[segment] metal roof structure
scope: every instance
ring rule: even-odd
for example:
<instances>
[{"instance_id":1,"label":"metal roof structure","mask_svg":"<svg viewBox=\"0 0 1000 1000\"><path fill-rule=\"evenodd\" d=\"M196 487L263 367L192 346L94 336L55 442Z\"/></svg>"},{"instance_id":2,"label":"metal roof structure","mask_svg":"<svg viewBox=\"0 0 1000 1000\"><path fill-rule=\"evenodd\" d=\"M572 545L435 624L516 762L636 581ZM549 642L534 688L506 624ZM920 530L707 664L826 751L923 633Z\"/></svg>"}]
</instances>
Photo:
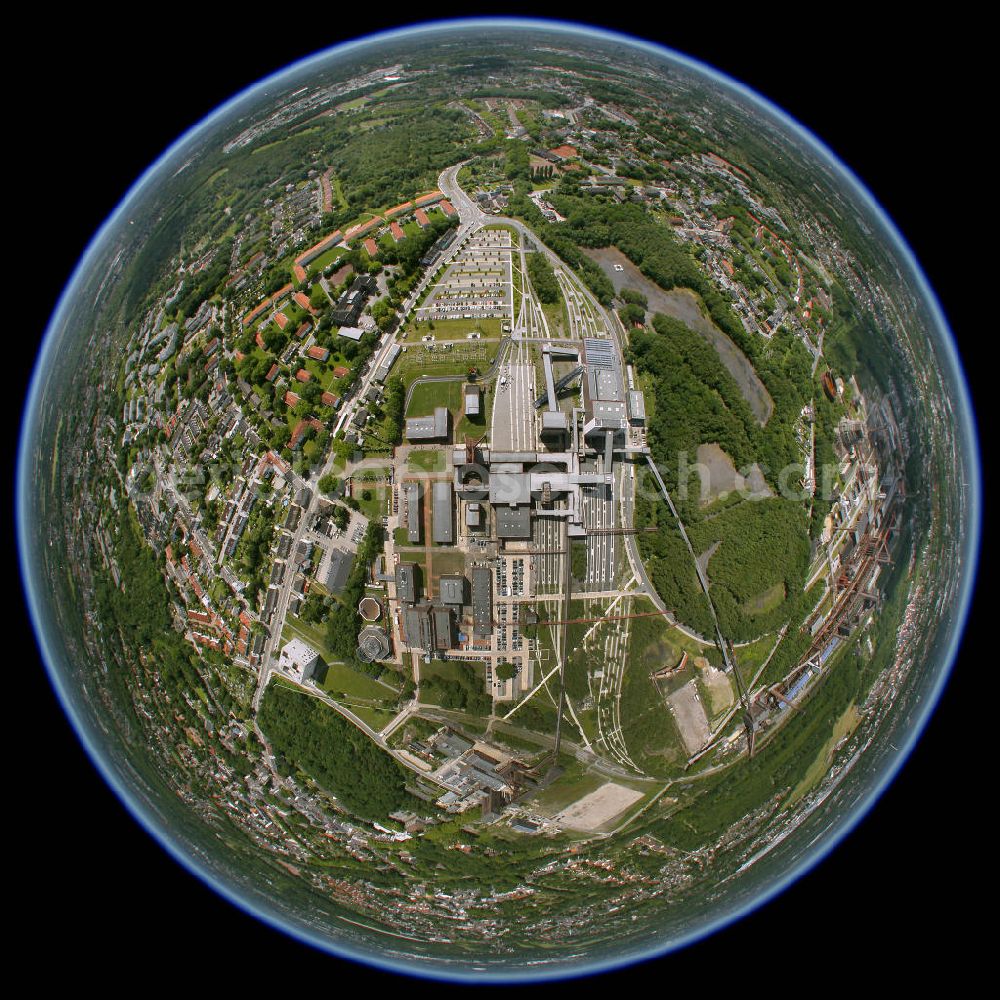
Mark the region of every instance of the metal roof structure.
<instances>
[{"instance_id":1,"label":"metal roof structure","mask_svg":"<svg viewBox=\"0 0 1000 1000\"><path fill-rule=\"evenodd\" d=\"M496 515L496 533L498 538L505 539L522 539L531 537L530 508L526 505L517 507L497 506L493 508Z\"/></svg>"},{"instance_id":2,"label":"metal roof structure","mask_svg":"<svg viewBox=\"0 0 1000 1000\"><path fill-rule=\"evenodd\" d=\"M466 580L464 576L456 575L454 576L442 576L439 580L439 597L442 604L459 606L465 603Z\"/></svg>"},{"instance_id":3,"label":"metal roof structure","mask_svg":"<svg viewBox=\"0 0 1000 1000\"><path fill-rule=\"evenodd\" d=\"M432 534L434 542L440 544L454 544L454 515L451 483L446 481L440 481L433 484L432 493L433 498L432 513Z\"/></svg>"},{"instance_id":4,"label":"metal roof structure","mask_svg":"<svg viewBox=\"0 0 1000 1000\"><path fill-rule=\"evenodd\" d=\"M346 585L354 560L354 553L346 550L334 547L330 552L327 574L324 582L327 590L333 594L340 594Z\"/></svg>"},{"instance_id":5,"label":"metal roof structure","mask_svg":"<svg viewBox=\"0 0 1000 1000\"><path fill-rule=\"evenodd\" d=\"M420 502L420 484L416 481L409 481L404 484L404 490L407 502L407 535L409 543L418 544L421 539L421 528L422 524Z\"/></svg>"},{"instance_id":6,"label":"metal roof structure","mask_svg":"<svg viewBox=\"0 0 1000 1000\"><path fill-rule=\"evenodd\" d=\"M473 635L479 637L488 637L493 633L492 616L492 574L488 568L478 567L473 569L472 576Z\"/></svg>"},{"instance_id":7,"label":"metal roof structure","mask_svg":"<svg viewBox=\"0 0 1000 1000\"><path fill-rule=\"evenodd\" d=\"M409 562L400 562L396 567L395 575L396 595L399 600L408 603L413 603L416 599L416 564Z\"/></svg>"},{"instance_id":8,"label":"metal roof structure","mask_svg":"<svg viewBox=\"0 0 1000 1000\"><path fill-rule=\"evenodd\" d=\"M530 475L520 472L496 471L497 466L493 465L490 470L489 499L495 505L513 505L530 503L531 497Z\"/></svg>"},{"instance_id":9,"label":"metal roof structure","mask_svg":"<svg viewBox=\"0 0 1000 1000\"><path fill-rule=\"evenodd\" d=\"M470 384L465 386L464 397L464 412L466 416L479 416L481 408L480 391L478 386Z\"/></svg>"},{"instance_id":10,"label":"metal roof structure","mask_svg":"<svg viewBox=\"0 0 1000 1000\"><path fill-rule=\"evenodd\" d=\"M448 437L448 408L443 407L436 407L433 414L428 416L406 418L406 437L410 440L433 440Z\"/></svg>"}]
</instances>

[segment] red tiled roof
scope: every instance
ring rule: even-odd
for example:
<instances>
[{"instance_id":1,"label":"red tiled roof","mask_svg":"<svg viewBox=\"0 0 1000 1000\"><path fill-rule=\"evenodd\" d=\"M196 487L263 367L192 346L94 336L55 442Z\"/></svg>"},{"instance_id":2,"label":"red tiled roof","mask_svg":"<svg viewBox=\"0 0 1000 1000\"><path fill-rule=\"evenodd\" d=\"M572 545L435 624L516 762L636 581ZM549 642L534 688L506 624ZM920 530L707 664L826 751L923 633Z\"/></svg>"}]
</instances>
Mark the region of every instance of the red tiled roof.
<instances>
[{"instance_id":1,"label":"red tiled roof","mask_svg":"<svg viewBox=\"0 0 1000 1000\"><path fill-rule=\"evenodd\" d=\"M321 397L321 405L335 407L339 401L339 397L333 394L328 391L324 391Z\"/></svg>"},{"instance_id":2,"label":"red tiled roof","mask_svg":"<svg viewBox=\"0 0 1000 1000\"><path fill-rule=\"evenodd\" d=\"M414 206L412 202L407 201L387 210L384 214L384 218L388 219L400 214Z\"/></svg>"},{"instance_id":3,"label":"red tiled roof","mask_svg":"<svg viewBox=\"0 0 1000 1000\"><path fill-rule=\"evenodd\" d=\"M271 296L265 299L244 316L241 323L245 326L249 325L254 319L267 309L269 305L277 302L293 289L293 285L290 282L282 287Z\"/></svg>"},{"instance_id":4,"label":"red tiled roof","mask_svg":"<svg viewBox=\"0 0 1000 1000\"><path fill-rule=\"evenodd\" d=\"M280 329L284 330L287 326L288 322L288 318L283 311L277 311L274 317L275 321Z\"/></svg>"},{"instance_id":5,"label":"red tiled roof","mask_svg":"<svg viewBox=\"0 0 1000 1000\"><path fill-rule=\"evenodd\" d=\"M443 199L440 203L440 207L445 214L449 216L455 216L456 211L448 199Z\"/></svg>"},{"instance_id":6,"label":"red tiled roof","mask_svg":"<svg viewBox=\"0 0 1000 1000\"><path fill-rule=\"evenodd\" d=\"M318 431L322 429L323 425L316 417L310 417L302 420L297 424L293 431L288 445L293 448L297 446L301 439L305 435L307 427L311 427Z\"/></svg>"},{"instance_id":7,"label":"red tiled roof","mask_svg":"<svg viewBox=\"0 0 1000 1000\"><path fill-rule=\"evenodd\" d=\"M303 292L299 291L293 294L293 300L301 307L310 312L314 311L313 310L309 299Z\"/></svg>"},{"instance_id":8,"label":"red tiled roof","mask_svg":"<svg viewBox=\"0 0 1000 1000\"><path fill-rule=\"evenodd\" d=\"M306 320L297 328L295 335L298 339L302 339L311 328L311 324L310 321Z\"/></svg>"},{"instance_id":9,"label":"red tiled roof","mask_svg":"<svg viewBox=\"0 0 1000 1000\"><path fill-rule=\"evenodd\" d=\"M405 237L405 234L397 222L394 221L390 223L390 232L395 241L399 241Z\"/></svg>"},{"instance_id":10,"label":"red tiled roof","mask_svg":"<svg viewBox=\"0 0 1000 1000\"><path fill-rule=\"evenodd\" d=\"M378 253L378 246L374 239L370 238L365 239L363 244L366 251L370 257L374 258Z\"/></svg>"},{"instance_id":11,"label":"red tiled roof","mask_svg":"<svg viewBox=\"0 0 1000 1000\"><path fill-rule=\"evenodd\" d=\"M304 267L299 264L295 264L292 270L297 281L301 283L306 280L307 274Z\"/></svg>"},{"instance_id":12,"label":"red tiled roof","mask_svg":"<svg viewBox=\"0 0 1000 1000\"><path fill-rule=\"evenodd\" d=\"M338 365L334 369L333 375L338 378L345 376L349 373L349 369L343 366Z\"/></svg>"},{"instance_id":13,"label":"red tiled roof","mask_svg":"<svg viewBox=\"0 0 1000 1000\"><path fill-rule=\"evenodd\" d=\"M342 234L339 230L335 230L301 253L295 260L295 264L303 264L314 258L341 240Z\"/></svg>"},{"instance_id":14,"label":"red tiled roof","mask_svg":"<svg viewBox=\"0 0 1000 1000\"><path fill-rule=\"evenodd\" d=\"M573 146L564 144L554 148L549 151L552 154L563 159L573 158L578 155L578 150Z\"/></svg>"},{"instance_id":15,"label":"red tiled roof","mask_svg":"<svg viewBox=\"0 0 1000 1000\"><path fill-rule=\"evenodd\" d=\"M295 406L299 401L299 396L293 391L290 390L285 393L283 399L286 405L291 406Z\"/></svg>"},{"instance_id":16,"label":"red tiled roof","mask_svg":"<svg viewBox=\"0 0 1000 1000\"><path fill-rule=\"evenodd\" d=\"M414 204L416 206L426 206L442 199L444 194L439 190L434 190L415 199Z\"/></svg>"},{"instance_id":17,"label":"red tiled roof","mask_svg":"<svg viewBox=\"0 0 1000 1000\"><path fill-rule=\"evenodd\" d=\"M314 344L307 349L308 356L318 361L325 362L329 356L329 350L316 344Z\"/></svg>"},{"instance_id":18,"label":"red tiled roof","mask_svg":"<svg viewBox=\"0 0 1000 1000\"><path fill-rule=\"evenodd\" d=\"M426 213L423 209L417 209L414 213L414 217L416 221L422 228L427 226L430 222Z\"/></svg>"},{"instance_id":19,"label":"red tiled roof","mask_svg":"<svg viewBox=\"0 0 1000 1000\"><path fill-rule=\"evenodd\" d=\"M266 376L266 381L271 382L275 379L279 370L279 367L277 363L274 363L268 372Z\"/></svg>"},{"instance_id":20,"label":"red tiled roof","mask_svg":"<svg viewBox=\"0 0 1000 1000\"><path fill-rule=\"evenodd\" d=\"M299 381L303 383L309 382L312 378L311 373L304 369L300 369L295 373L295 378Z\"/></svg>"}]
</instances>

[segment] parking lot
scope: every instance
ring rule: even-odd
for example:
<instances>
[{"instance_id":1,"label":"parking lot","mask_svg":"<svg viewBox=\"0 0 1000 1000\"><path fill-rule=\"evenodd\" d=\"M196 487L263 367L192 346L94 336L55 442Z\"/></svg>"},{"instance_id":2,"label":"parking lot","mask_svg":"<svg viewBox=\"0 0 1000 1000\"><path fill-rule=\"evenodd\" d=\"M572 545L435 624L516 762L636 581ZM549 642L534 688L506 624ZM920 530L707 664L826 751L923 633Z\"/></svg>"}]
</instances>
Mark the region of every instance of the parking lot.
<instances>
[{"instance_id":1,"label":"parking lot","mask_svg":"<svg viewBox=\"0 0 1000 1000\"><path fill-rule=\"evenodd\" d=\"M507 231L483 231L473 236L457 255L416 313L418 320L512 318L511 236Z\"/></svg>"}]
</instances>

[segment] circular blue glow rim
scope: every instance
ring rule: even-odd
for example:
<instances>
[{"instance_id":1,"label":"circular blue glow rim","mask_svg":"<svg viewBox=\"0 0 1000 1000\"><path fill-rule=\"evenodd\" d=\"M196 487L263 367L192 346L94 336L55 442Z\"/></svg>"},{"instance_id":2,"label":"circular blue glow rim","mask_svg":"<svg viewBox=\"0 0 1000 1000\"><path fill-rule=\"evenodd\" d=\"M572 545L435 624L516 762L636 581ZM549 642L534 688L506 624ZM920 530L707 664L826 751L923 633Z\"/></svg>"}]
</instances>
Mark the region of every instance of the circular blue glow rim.
<instances>
[{"instance_id":1,"label":"circular blue glow rim","mask_svg":"<svg viewBox=\"0 0 1000 1000\"><path fill-rule=\"evenodd\" d=\"M93 765L140 825L179 864L237 908L294 939L340 958L399 974L440 981L509 983L575 978L609 971L662 956L717 932L768 903L823 860L868 813L910 755L938 701L950 675L967 620L975 581L982 524L982 474L974 411L955 340L937 298L903 236L859 179L821 140L767 98L708 65L663 46L624 33L562 20L490 17L441 20L387 30L342 43L289 64L226 101L183 134L139 177L90 241L61 294L47 326L33 372L19 436L16 488L16 521L21 575L34 630L51 685ZM955 390L956 437L961 441L969 481L966 485L968 523L964 538L957 606L929 694L920 700L905 739L861 795L848 817L834 819L816 843L779 877L761 887L756 896L664 943L596 961L500 970L466 961L463 968L444 966L438 957L406 962L356 948L332 937L322 937L310 928L295 925L220 881L198 857L182 852L152 812L118 776L90 736L90 725L76 710L43 625L44 616L25 512L32 508L30 449L39 416L40 392L67 324L67 315L88 262L140 198L178 154L240 106L265 96L267 89L375 43L401 41L450 30L523 29L563 33L570 37L622 44L676 64L736 94L804 142L864 206L882 228L892 248L907 268L930 314L933 346L948 362L947 385Z\"/></svg>"}]
</instances>

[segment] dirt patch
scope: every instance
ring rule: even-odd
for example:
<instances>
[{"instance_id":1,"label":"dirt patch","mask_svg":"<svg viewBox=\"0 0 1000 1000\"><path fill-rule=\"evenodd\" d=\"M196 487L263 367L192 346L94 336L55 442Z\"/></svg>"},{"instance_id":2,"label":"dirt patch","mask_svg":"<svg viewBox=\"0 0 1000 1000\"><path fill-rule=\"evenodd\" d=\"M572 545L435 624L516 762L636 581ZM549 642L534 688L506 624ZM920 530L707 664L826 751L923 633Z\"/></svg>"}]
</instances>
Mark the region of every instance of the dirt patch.
<instances>
[{"instance_id":1,"label":"dirt patch","mask_svg":"<svg viewBox=\"0 0 1000 1000\"><path fill-rule=\"evenodd\" d=\"M640 799L643 793L612 782L608 782L572 804L554 817L556 822L576 830L591 831L597 829L617 816Z\"/></svg>"},{"instance_id":2,"label":"dirt patch","mask_svg":"<svg viewBox=\"0 0 1000 1000\"><path fill-rule=\"evenodd\" d=\"M759 466L755 464L747 470L745 475L737 471L729 455L716 443L699 445L696 454L697 470L700 481L700 501L703 506L717 499L723 498L734 490L752 499L769 497L773 495L766 482Z\"/></svg>"},{"instance_id":3,"label":"dirt patch","mask_svg":"<svg viewBox=\"0 0 1000 1000\"><path fill-rule=\"evenodd\" d=\"M734 699L732 685L724 672L707 663L702 669L701 678L706 690L710 704L711 713L713 717L726 711L732 706Z\"/></svg>"},{"instance_id":4,"label":"dirt patch","mask_svg":"<svg viewBox=\"0 0 1000 1000\"><path fill-rule=\"evenodd\" d=\"M702 313L699 299L687 289L664 290L647 278L625 255L615 248L603 248L595 250L583 249L584 253L602 267L617 291L627 288L643 293L647 300L649 313L659 312L680 320L711 343L723 364L736 381L741 393L759 422L765 425L773 410L773 401L749 360L730 338Z\"/></svg>"},{"instance_id":5,"label":"dirt patch","mask_svg":"<svg viewBox=\"0 0 1000 1000\"><path fill-rule=\"evenodd\" d=\"M692 680L669 696L667 700L688 753L693 754L707 742L710 736L710 729L706 713L701 701L696 681Z\"/></svg>"}]
</instances>

